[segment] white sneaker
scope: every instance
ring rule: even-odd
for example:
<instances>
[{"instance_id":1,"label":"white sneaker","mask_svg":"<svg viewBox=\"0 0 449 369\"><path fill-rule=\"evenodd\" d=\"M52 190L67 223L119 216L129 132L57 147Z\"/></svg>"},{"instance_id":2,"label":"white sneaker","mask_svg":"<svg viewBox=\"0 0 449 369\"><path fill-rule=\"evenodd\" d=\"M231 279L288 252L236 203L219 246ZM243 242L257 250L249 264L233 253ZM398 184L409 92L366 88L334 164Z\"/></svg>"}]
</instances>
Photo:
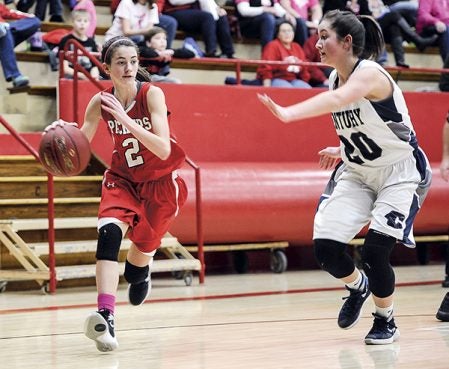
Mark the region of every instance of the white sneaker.
<instances>
[{"instance_id":1,"label":"white sneaker","mask_svg":"<svg viewBox=\"0 0 449 369\"><path fill-rule=\"evenodd\" d=\"M95 341L97 349L102 352L113 351L118 347L118 343L115 336L114 327L114 315L105 309L103 310L97 311L90 314L87 318L84 325L84 332L87 337Z\"/></svg>"}]
</instances>

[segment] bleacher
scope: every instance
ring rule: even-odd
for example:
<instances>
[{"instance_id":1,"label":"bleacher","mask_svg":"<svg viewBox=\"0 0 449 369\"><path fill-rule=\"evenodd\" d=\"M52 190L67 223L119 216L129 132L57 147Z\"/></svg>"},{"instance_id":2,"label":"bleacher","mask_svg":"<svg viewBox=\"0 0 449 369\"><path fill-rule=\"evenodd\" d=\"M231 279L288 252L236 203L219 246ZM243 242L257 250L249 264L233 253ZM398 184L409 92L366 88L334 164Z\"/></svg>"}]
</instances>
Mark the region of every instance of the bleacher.
<instances>
[{"instance_id":1,"label":"bleacher","mask_svg":"<svg viewBox=\"0 0 449 369\"><path fill-rule=\"evenodd\" d=\"M45 52L33 52L28 50L24 42L16 48L16 54L20 70L31 79L31 87L23 89L11 89L7 82L1 81L5 86L3 94L15 93L21 99L20 104L15 102L13 97L9 97L10 103L0 104L4 113L9 114L13 121L18 120L24 121L17 126L25 125L30 116L36 117L31 111L36 105L45 110L44 122L52 120L51 116L56 117L56 106L55 101L58 72L51 72L48 56ZM406 46L406 60L411 66L421 68L417 70L398 69L393 68L390 72L403 90L414 90L418 89L437 90L437 85L440 75L442 65L437 48L429 48L423 53L419 52L414 46ZM201 61L197 59L187 60L174 60L171 66L171 75L187 84L196 84L200 82L204 84L223 84L226 77L231 76L236 77L236 65L223 60L210 60ZM96 40L101 44L104 39L104 34L111 24L112 16L110 12L110 0L94 0L97 10L97 21ZM260 58L260 46L258 40L235 39L236 57L245 60L256 60ZM69 7L64 2L64 18L67 23L58 23L43 21L41 29L43 33L60 28L71 29ZM242 63L240 78L249 79L255 79L256 65L246 65ZM180 47L186 35L183 31L178 31L173 47ZM19 105L23 104L22 93L27 92L27 103L25 107ZM30 129L35 130L44 125L36 122ZM234 13L234 7L226 5L226 10L230 13ZM393 59L389 52L389 58L390 64ZM198 40L199 45L203 46L202 41ZM21 117L12 115L20 115L26 113ZM202 77L207 73L207 78Z\"/></svg>"}]
</instances>

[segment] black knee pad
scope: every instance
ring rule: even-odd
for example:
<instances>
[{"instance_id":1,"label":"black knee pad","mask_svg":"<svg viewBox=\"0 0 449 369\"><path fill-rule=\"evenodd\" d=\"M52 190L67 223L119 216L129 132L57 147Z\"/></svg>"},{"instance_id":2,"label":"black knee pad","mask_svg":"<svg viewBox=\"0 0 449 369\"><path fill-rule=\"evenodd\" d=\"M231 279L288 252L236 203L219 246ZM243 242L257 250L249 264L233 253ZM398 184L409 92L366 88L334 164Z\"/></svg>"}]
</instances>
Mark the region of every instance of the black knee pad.
<instances>
[{"instance_id":1,"label":"black knee pad","mask_svg":"<svg viewBox=\"0 0 449 369\"><path fill-rule=\"evenodd\" d=\"M368 279L371 292L376 296L382 298L390 296L394 292L395 282L395 275L392 267L390 263L390 255L396 242L395 238L378 232L373 230L369 230L365 239L361 254L364 271Z\"/></svg>"},{"instance_id":2,"label":"black knee pad","mask_svg":"<svg viewBox=\"0 0 449 369\"><path fill-rule=\"evenodd\" d=\"M109 223L100 228L98 234L98 238L96 256L96 260L101 260L118 261L118 256L123 235L121 228L117 225L113 223Z\"/></svg>"},{"instance_id":3,"label":"black knee pad","mask_svg":"<svg viewBox=\"0 0 449 369\"><path fill-rule=\"evenodd\" d=\"M147 277L149 273L149 267L148 265L144 267L139 267L132 264L127 260L126 259L125 267L124 276L127 282L133 284L137 284L143 282Z\"/></svg>"},{"instance_id":4,"label":"black knee pad","mask_svg":"<svg viewBox=\"0 0 449 369\"><path fill-rule=\"evenodd\" d=\"M332 240L326 239L314 239L314 251L316 259L321 268L329 273L336 278L340 279L349 275L353 272L355 268L353 260L346 252L347 244Z\"/></svg>"}]
</instances>

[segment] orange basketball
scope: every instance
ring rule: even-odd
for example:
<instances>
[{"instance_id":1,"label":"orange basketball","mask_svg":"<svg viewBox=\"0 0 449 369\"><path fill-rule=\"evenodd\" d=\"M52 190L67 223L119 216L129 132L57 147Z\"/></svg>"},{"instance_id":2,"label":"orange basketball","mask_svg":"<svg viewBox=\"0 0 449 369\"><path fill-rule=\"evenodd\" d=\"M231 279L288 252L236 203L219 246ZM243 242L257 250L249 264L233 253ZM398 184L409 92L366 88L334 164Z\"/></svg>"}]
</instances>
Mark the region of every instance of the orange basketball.
<instances>
[{"instance_id":1,"label":"orange basketball","mask_svg":"<svg viewBox=\"0 0 449 369\"><path fill-rule=\"evenodd\" d=\"M73 125L68 124L57 125L51 128L43 134L39 148L39 154L41 162L45 169L50 173L56 176L72 176L77 175L84 171L89 163L91 155L90 145L87 138L80 129Z\"/></svg>"}]
</instances>

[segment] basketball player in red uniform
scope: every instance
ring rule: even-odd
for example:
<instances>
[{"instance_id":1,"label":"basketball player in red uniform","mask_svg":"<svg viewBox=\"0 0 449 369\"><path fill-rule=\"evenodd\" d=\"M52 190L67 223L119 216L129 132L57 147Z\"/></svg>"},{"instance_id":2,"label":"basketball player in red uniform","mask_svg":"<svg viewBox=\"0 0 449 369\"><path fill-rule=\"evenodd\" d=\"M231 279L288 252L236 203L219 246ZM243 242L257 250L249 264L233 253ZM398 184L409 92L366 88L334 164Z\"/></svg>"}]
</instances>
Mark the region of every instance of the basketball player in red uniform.
<instances>
[{"instance_id":1,"label":"basketball player in red uniform","mask_svg":"<svg viewBox=\"0 0 449 369\"><path fill-rule=\"evenodd\" d=\"M96 342L97 349L101 351L111 351L119 347L114 332L114 316L115 298L119 280L118 255L123 236L128 232L128 237L133 242L127 255L124 276L129 284L128 292L129 302L134 305L140 305L145 301L151 289L150 270L152 259L164 235L187 197L187 189L182 179L176 174L176 170L183 164L185 157L183 150L170 137L165 96L161 89L149 83L136 81L137 75L141 76L144 71L139 68L138 49L129 38L118 36L106 42L102 50L103 65L113 84L111 88L96 94L89 102L81 129L91 142L101 119L107 123L114 143L111 168L104 173L101 202L99 210L96 276L98 295L98 309L87 317L84 328L85 335Z\"/></svg>"}]
</instances>

